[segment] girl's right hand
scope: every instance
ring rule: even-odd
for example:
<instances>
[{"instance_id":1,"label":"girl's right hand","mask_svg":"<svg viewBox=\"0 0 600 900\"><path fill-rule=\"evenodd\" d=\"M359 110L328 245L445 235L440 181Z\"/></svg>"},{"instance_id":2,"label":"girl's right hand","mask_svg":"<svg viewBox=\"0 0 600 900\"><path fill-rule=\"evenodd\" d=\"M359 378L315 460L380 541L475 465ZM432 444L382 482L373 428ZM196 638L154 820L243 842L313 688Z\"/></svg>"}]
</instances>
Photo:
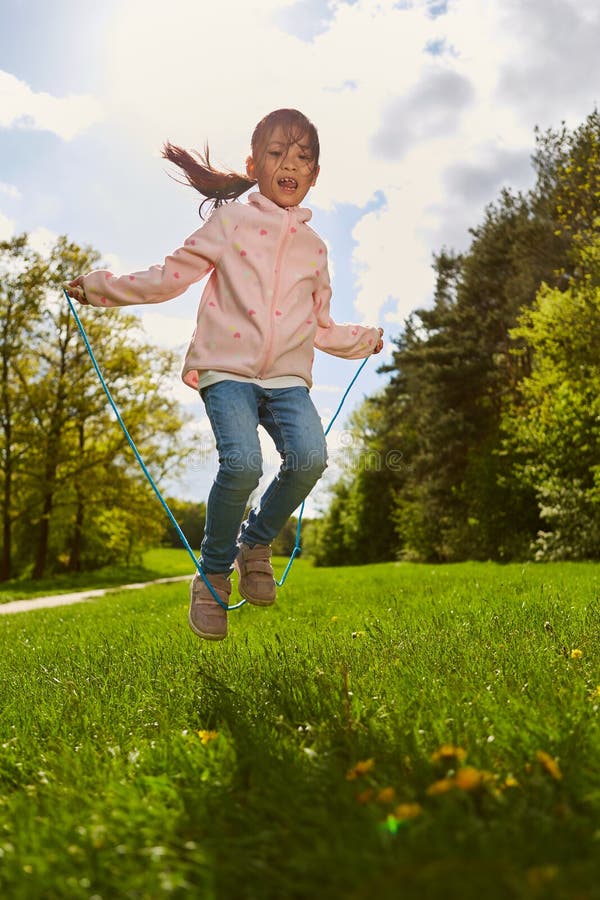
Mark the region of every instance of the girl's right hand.
<instances>
[{"instance_id":1,"label":"girl's right hand","mask_svg":"<svg viewBox=\"0 0 600 900\"><path fill-rule=\"evenodd\" d=\"M89 302L86 297L84 285L84 276L80 276L62 285L70 297L76 300L83 305L89 305Z\"/></svg>"}]
</instances>

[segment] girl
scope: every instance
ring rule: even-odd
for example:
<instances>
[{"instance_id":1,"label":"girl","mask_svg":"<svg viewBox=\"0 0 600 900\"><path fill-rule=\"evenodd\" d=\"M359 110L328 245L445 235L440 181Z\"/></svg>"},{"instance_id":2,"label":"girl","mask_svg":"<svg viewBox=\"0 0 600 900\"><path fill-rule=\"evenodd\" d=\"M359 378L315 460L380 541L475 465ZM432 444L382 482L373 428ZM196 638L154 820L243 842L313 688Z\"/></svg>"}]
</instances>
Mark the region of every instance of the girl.
<instances>
[{"instance_id":1,"label":"girl","mask_svg":"<svg viewBox=\"0 0 600 900\"><path fill-rule=\"evenodd\" d=\"M67 283L68 294L80 302L100 307L162 302L182 294L191 284L211 273L200 302L195 329L183 365L182 380L201 395L214 433L219 457L219 468L207 502L206 527L201 549L201 567L217 596L228 606L232 567L238 570L240 595L253 605L268 606L275 601L276 588L270 561L272 541L321 476L328 460L321 421L309 395L314 347L343 358L357 359L382 350L382 328L335 323L329 312L331 292L325 244L308 225L312 212L299 206L319 175L319 137L313 124L299 111L284 108L268 114L254 129L245 174L217 171L210 163L208 151L194 156L167 142L162 155L181 169L187 182L198 190L209 201L215 206L210 218L161 264L120 278L107 271L95 271ZM227 636L227 612L216 600L198 572L191 583L190 628L201 637L217 641ZM257 427L260 423L268 431L282 459L280 470L243 523L247 503L263 471ZM257 184L247 203L223 203L237 198Z\"/></svg>"}]
</instances>

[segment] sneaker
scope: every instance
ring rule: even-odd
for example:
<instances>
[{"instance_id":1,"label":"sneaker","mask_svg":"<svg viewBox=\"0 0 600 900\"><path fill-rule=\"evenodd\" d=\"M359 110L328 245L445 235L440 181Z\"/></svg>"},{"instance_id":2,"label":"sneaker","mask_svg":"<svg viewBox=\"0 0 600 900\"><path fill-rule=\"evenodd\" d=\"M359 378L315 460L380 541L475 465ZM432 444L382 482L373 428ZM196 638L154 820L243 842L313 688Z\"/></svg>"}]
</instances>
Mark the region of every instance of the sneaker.
<instances>
[{"instance_id":1,"label":"sneaker","mask_svg":"<svg viewBox=\"0 0 600 900\"><path fill-rule=\"evenodd\" d=\"M228 619L228 613L214 598L199 573L196 573L191 583L190 592L189 626L200 637L210 640L223 640L227 635ZM223 602L228 604L231 590L231 584L227 575L221 574L212 574L207 576L216 593Z\"/></svg>"},{"instance_id":2,"label":"sneaker","mask_svg":"<svg viewBox=\"0 0 600 900\"><path fill-rule=\"evenodd\" d=\"M239 552L234 562L234 566L239 576L238 589L241 596L253 605L264 606L269 606L274 603L276 595L276 585L271 564L271 547L267 545L256 545L252 548L241 542Z\"/></svg>"}]
</instances>

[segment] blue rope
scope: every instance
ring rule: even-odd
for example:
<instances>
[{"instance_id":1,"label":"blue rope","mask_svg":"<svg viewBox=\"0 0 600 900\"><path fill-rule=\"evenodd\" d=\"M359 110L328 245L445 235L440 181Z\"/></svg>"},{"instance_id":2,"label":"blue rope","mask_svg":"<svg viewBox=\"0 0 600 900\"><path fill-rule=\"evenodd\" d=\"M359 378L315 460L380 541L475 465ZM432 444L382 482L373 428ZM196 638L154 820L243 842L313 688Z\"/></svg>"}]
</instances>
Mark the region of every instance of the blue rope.
<instances>
[{"instance_id":1,"label":"blue rope","mask_svg":"<svg viewBox=\"0 0 600 900\"><path fill-rule=\"evenodd\" d=\"M96 359L83 325L74 305L67 291L63 287L63 291L94 368L112 409L123 432L142 470L178 535L184 547L193 561L194 565L216 602L227 611L238 609L246 603L245 598L233 605L228 605L221 600L203 571L201 563L196 557L186 537L162 495L151 474L147 468L123 420L116 403L113 398ZM281 587L286 579L295 558L301 551L300 541L302 518L305 505L303 500L300 509L296 532L295 545L281 579L275 583ZM339 414L348 394L370 357L366 357L357 370L345 391L337 408L324 433L327 435Z\"/></svg>"}]
</instances>

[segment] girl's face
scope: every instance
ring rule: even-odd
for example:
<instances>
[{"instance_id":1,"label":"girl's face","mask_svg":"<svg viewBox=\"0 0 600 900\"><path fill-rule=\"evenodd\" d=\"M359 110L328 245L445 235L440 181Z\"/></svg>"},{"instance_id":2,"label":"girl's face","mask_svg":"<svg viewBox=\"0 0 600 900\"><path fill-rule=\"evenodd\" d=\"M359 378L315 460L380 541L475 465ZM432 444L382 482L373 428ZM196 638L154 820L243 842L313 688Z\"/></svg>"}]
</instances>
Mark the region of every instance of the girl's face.
<instances>
[{"instance_id":1,"label":"girl's face","mask_svg":"<svg viewBox=\"0 0 600 900\"><path fill-rule=\"evenodd\" d=\"M290 144L282 127L278 125L270 134L264 147L259 148L256 154L247 158L246 170L249 177L257 180L260 193L283 208L297 206L302 202L309 190L316 182L319 172L319 167L314 165L314 160L307 140L301 138L296 142Z\"/></svg>"}]
</instances>

